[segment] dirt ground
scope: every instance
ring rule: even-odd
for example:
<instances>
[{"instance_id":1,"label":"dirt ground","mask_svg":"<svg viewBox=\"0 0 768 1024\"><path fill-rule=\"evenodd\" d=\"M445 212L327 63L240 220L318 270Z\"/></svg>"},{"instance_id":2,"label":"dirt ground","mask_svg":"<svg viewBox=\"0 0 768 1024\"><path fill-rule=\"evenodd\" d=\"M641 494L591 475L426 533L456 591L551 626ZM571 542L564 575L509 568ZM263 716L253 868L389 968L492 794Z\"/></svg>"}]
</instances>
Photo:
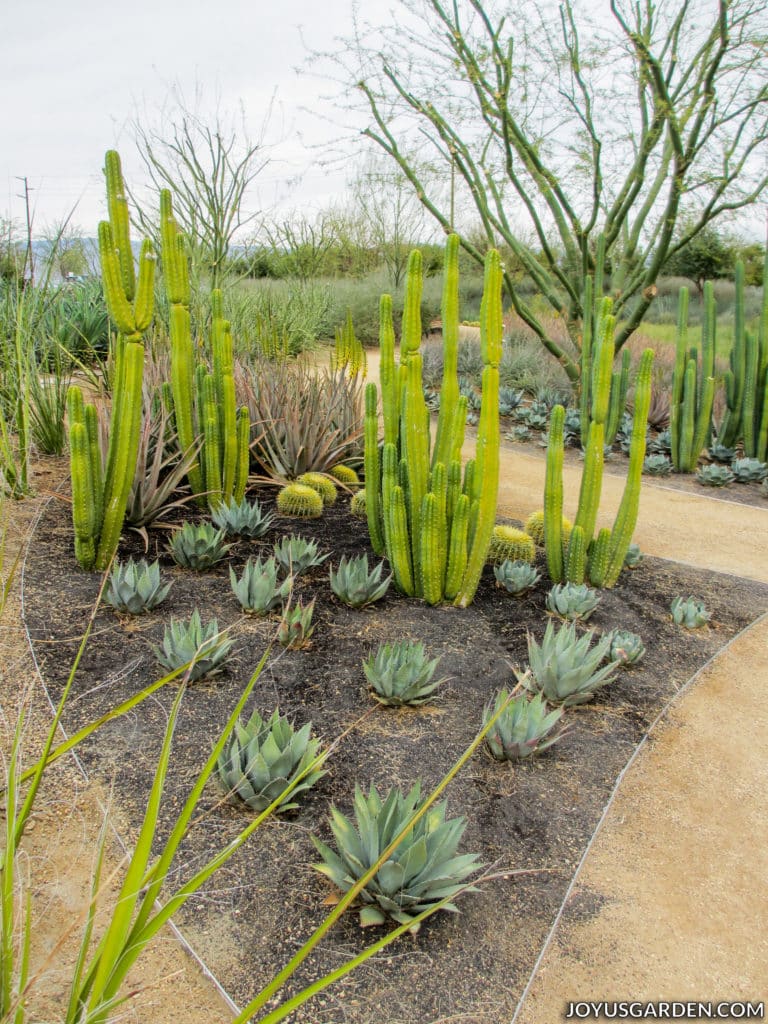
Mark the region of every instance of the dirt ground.
<instances>
[{"instance_id":1,"label":"dirt ground","mask_svg":"<svg viewBox=\"0 0 768 1024\"><path fill-rule=\"evenodd\" d=\"M715 625L702 637L664 635L668 626L657 610L653 628L659 660L652 673L655 682L634 686L628 681L635 673L626 675L616 693L588 713L579 712L579 726L528 774L510 773L501 788L495 766L478 761L464 795L451 796L451 807L468 814L469 806L487 806L490 787L497 787L491 804L502 811L493 825L488 821L470 825L463 849L476 849L475 842L492 852L495 847L508 858L498 869L524 866L547 867L540 875L501 881L486 895L465 900L461 918L433 922L411 947L377 958L375 965L338 992L300 1019L308 1024L353 1020L390 1024L415 1020L481 1022L511 1019L570 880L610 794L613 781L657 712L699 665L739 629L758 615L766 603L764 590L733 580L686 574L681 568L650 562L629 577L626 591L615 590L616 602L604 610L612 627L616 614L647 615L653 600L660 609L664 587L655 583L667 575L666 588L683 586L683 580L700 595L705 587L716 610ZM636 854L634 859L608 852L595 880L587 873L600 843L610 832L611 822L633 776L649 771L649 778L639 784L639 793L651 793L654 800L644 821L650 832L644 842L652 842L660 833L659 807L676 806L675 835L669 839L688 844L681 852L679 877L670 880L674 886L684 874L687 890L691 890L689 866L692 848L699 859L703 855L695 845L699 816L709 819L711 785L706 786L706 792L682 803L675 797L682 777L687 783L683 792L687 793L701 781L686 768L691 754L673 744L660 765L646 765L651 752L646 749L621 789L579 878L579 888L573 891L556 937L568 935L566 946L553 942L530 992L520 1019L545 1022L559 1019L566 998L606 997L602 981L585 993L578 973L569 973L563 968L583 968L584 963L602 964L593 951L600 948L600 932L612 924L620 934L638 936L628 953L642 948L643 934L652 943L654 933L642 904L633 901L640 886L635 884L645 863L639 839L643 837L642 808L636 815L632 801L622 814L628 822L637 817L639 831L626 840L628 850ZM689 497L679 506L657 487L645 487L638 538L648 553L669 544L684 561L702 564L712 554L753 578L765 577L768 560L759 545L765 546L765 509L746 509L738 513L733 507L704 498L694 501ZM462 703L468 689L484 693L501 679L510 656L519 660L521 639L524 635L525 615L516 615L513 628L508 627L508 602L502 619L494 608L499 599L490 586L487 607L480 618L462 614L462 627L457 629L455 613L450 609L438 609L439 622L434 628L434 643L443 645L453 673L463 653L481 637L480 648L490 650L501 641L494 657L489 657L485 676L478 687L476 664L457 671L462 686L452 683L435 710L440 726L451 713L460 721L470 716L469 707ZM249 932L243 921L243 882L230 878L228 888L212 897L186 926L196 945L220 976L228 972L232 980L226 986L240 998L243 984L253 983L246 965L220 965L221 950L231 944L250 946ZM316 638L313 650L295 653L305 660L328 658L330 643L337 663L333 671L314 669L316 696L324 698L311 708L313 716L327 705L329 714L348 715L352 706L340 697L339 679L351 679L352 663L359 650L345 663L342 647L351 613L330 605L321 616L331 635L326 641ZM266 936L257 936L267 957L284 953L307 930L324 887L306 874L297 892L298 901L288 915L282 903L273 915L273 931ZM540 505L543 470L541 456L505 457L501 503L507 513L521 517ZM740 816L750 801L731 801L723 818L721 807L716 808L724 829L705 848L714 862L707 869L707 877L715 891L723 887L717 872L724 849L733 849L732 836L745 834ZM368 758L379 772L392 771L406 777L412 766L396 762L396 746L402 746L402 732L391 746L388 723L385 731L367 726L361 733L356 754L365 752L365 742L370 742ZM122 800L123 787L134 788L129 774L122 769L133 760L136 750L135 735L122 737L123 748L112 752L104 773L104 752L94 754L105 780L115 779L117 805L128 824L132 815ZM84 593L81 600L71 595L47 623L37 617L38 639L45 647L45 632L72 637L72 628L88 604L89 596ZM447 752L442 729L439 742L433 741L437 730L429 717L406 716L409 753L417 754L425 748L435 758ZM299 847L299 862L314 859L306 842L308 826L293 821L273 827L265 839L266 848ZM176 1019L171 1009L161 991L150 989L132 1003L135 1019L150 1022ZM743 753L739 778L754 779L754 730L743 743L741 730L723 727L722 736L727 738L729 749ZM53 572L38 569L38 589L46 588L46 599L73 573L66 544L58 548L60 554ZM340 930L337 946L330 948L328 963L336 965L340 954L348 953L359 941L357 930L351 922ZM430 623L420 606L408 603L410 622L398 620L397 629L405 628L424 639ZM290 656L268 682L274 696L291 695ZM367 613L364 643L393 625L382 620L377 626L377 614ZM738 922L728 921L732 962L746 939L738 930ZM207 1007L201 1000L201 1011L207 1021L228 1019L216 997ZM181 969L166 963L166 949L154 955L151 962L163 975ZM63 528L56 519L45 521L42 536L55 543ZM542 624L540 592L531 601L529 625ZM194 994L180 1019L196 1022L195 1009L200 997ZM500 904L510 916L512 939L507 938L508 929L497 926ZM627 985L641 976L633 973L640 955L627 960ZM678 953L681 974L686 971L688 943L681 942ZM392 1001L392 993L400 988L403 968L408 971L408 990ZM692 740L699 737L684 717L672 739L683 729ZM684 712L692 695L706 684L701 682L682 699L676 713ZM352 684L355 699L364 707L365 695L357 678ZM599 744L598 772L584 755ZM66 808L73 804L67 780L56 783L59 792L67 793ZM440 970L448 980L435 999L433 989ZM630 897L620 898L622 879L631 878ZM730 662L728 694L733 689L733 677L741 674L737 657L735 673ZM649 873L651 891L659 891L659 871ZM325 794L341 802L349 797L331 787ZM195 596L179 594L175 613ZM110 670L96 661L87 671L99 673L104 668L109 679ZM626 859L633 865L629 875L615 867ZM426 1001L418 1008L414 999L426 985ZM646 527L648 521L664 524L664 536L660 539L658 528ZM244 872L247 884L254 885L253 864ZM554 793L565 802L558 808L547 803ZM200 743L200 733L190 732L189 747ZM637 706L635 689L642 690L646 702ZM659 958L650 952L642 962L659 963ZM72 906L78 905L77 887L67 882L74 894ZM684 903L678 895L670 904L673 910ZM755 792L754 784L743 784L747 796ZM146 647L145 636L127 637ZM668 688L663 692L656 683L666 677ZM618 949L607 932L602 942ZM614 761L604 760L604 753L621 755ZM62 856L61 865L72 860L72 851ZM430 768L437 775L442 766L437 760ZM549 827L553 821L567 822L567 827ZM606 501L611 501L610 484L606 478ZM179 985L173 978L169 988L177 994ZM680 822L687 817L694 824L681 828ZM695 655L690 663L686 659L690 645ZM79 809L75 819L85 821L86 816ZM718 707L717 723L722 722L723 709ZM274 900L261 896L267 909ZM761 720L759 713L751 723L758 727ZM54 888L51 903L61 898ZM60 818L52 827L53 832L60 830ZM270 915L259 913L259 933L262 920ZM222 835L233 822L225 820ZM503 975L501 982L495 980L500 967ZM729 772L722 780L727 791ZM738 650L739 639L727 656ZM665 994L663 987L655 989L656 995ZM322 830L322 823L316 815L313 819ZM735 711L733 700L729 701L728 710ZM672 929L680 939L678 923ZM614 913L617 904L625 915ZM83 880L87 886L87 871L83 869ZM740 562L732 557L740 550ZM695 922L688 910L689 925ZM573 778L580 779L574 791ZM77 858L89 864L90 857ZM560 953L560 962L550 959ZM757 913L758 902L750 903ZM467 945L468 932L474 939ZM747 537L751 546L744 550ZM262 967L268 972L269 960ZM426 943L431 934L435 942ZM754 913L749 924L755 925ZM219 687L209 687L214 694Z\"/></svg>"}]
</instances>

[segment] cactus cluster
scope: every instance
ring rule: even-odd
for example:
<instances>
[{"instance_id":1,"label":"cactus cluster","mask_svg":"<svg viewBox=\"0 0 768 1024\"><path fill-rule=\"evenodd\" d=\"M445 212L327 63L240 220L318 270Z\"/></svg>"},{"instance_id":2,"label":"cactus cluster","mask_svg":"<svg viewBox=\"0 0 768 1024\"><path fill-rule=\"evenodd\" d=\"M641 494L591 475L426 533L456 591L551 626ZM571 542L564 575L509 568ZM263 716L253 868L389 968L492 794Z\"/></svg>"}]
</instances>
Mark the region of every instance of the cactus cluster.
<instances>
[{"instance_id":1,"label":"cactus cluster","mask_svg":"<svg viewBox=\"0 0 768 1024\"><path fill-rule=\"evenodd\" d=\"M333 371L342 370L351 376L360 375L365 378L367 370L367 363L365 351L361 343L355 334L350 310L348 309L344 325L336 329L334 347L331 353L331 367Z\"/></svg>"},{"instance_id":2,"label":"cactus cluster","mask_svg":"<svg viewBox=\"0 0 768 1024\"><path fill-rule=\"evenodd\" d=\"M149 240L142 243L137 278L130 241L128 206L119 157L115 151L109 151L105 158L105 166L109 220L99 223L98 234L104 296L110 318L118 331L114 351L115 369L108 446L105 460L100 440L97 410L94 405L85 403L80 387L70 386L67 399L72 487L72 509L76 559L83 569L105 569L116 552L125 516L128 498L134 477L142 423L142 388L144 357L143 335L153 319L155 254Z\"/></svg>"},{"instance_id":3,"label":"cactus cluster","mask_svg":"<svg viewBox=\"0 0 768 1024\"><path fill-rule=\"evenodd\" d=\"M474 596L485 562L495 518L499 467L499 364L502 348L501 265L497 251L487 253L481 316L482 396L477 438L477 456L462 469L460 458L467 407L466 397L460 396L457 367L458 345L458 237L450 236L446 249L442 317L444 352L440 408L434 444L430 436L430 419L423 395L421 340L421 255L417 250L410 255L400 351L400 366L395 365L391 297L382 296L380 321L381 391L385 438L380 458L378 428L378 388L371 382L366 387L365 443L366 502L369 531L374 552L387 555L397 587L406 595L417 596L434 605L447 599L465 608Z\"/></svg>"},{"instance_id":4,"label":"cactus cluster","mask_svg":"<svg viewBox=\"0 0 768 1024\"><path fill-rule=\"evenodd\" d=\"M165 600L172 584L162 584L159 562L155 561L149 564L143 559L137 562L131 558L126 562L116 562L110 574L107 587L104 593L104 601L118 612L131 615L138 615L152 610Z\"/></svg>"},{"instance_id":5,"label":"cactus cluster","mask_svg":"<svg viewBox=\"0 0 768 1024\"><path fill-rule=\"evenodd\" d=\"M678 307L678 319L676 345L676 359L673 373L670 416L671 460L676 472L694 472L700 455L709 438L715 392L715 345L716 309L713 286L710 281L704 284L704 307L701 334L701 361L696 348L689 349L687 343L688 315L688 288L680 288Z\"/></svg>"},{"instance_id":6,"label":"cactus cluster","mask_svg":"<svg viewBox=\"0 0 768 1024\"><path fill-rule=\"evenodd\" d=\"M383 704L393 706L411 705L417 706L433 698L436 689L446 680L433 680L439 658L429 660L421 643L404 640L399 642L381 644L376 653L363 662L363 668L376 700Z\"/></svg>"}]
</instances>

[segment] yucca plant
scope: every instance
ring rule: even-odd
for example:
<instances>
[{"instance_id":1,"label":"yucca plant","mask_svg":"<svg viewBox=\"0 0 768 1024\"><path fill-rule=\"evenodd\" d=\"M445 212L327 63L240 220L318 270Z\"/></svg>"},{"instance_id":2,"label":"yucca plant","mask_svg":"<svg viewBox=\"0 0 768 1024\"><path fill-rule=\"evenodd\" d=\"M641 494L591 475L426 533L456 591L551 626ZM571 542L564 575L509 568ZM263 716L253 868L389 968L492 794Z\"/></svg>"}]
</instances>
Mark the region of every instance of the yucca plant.
<instances>
[{"instance_id":1,"label":"yucca plant","mask_svg":"<svg viewBox=\"0 0 768 1024\"><path fill-rule=\"evenodd\" d=\"M670 475L673 467L670 459L664 454L659 453L647 455L644 460L642 472L647 475L666 477Z\"/></svg>"},{"instance_id":2,"label":"yucca plant","mask_svg":"<svg viewBox=\"0 0 768 1024\"><path fill-rule=\"evenodd\" d=\"M476 890L466 886L466 880L478 867L478 854L457 855L458 844L466 826L464 819L446 819L447 806L445 801L433 805L429 813L419 819L393 853L359 893L361 926L382 925L388 917L406 925L430 906L459 892ZM324 862L315 866L342 892L348 891L376 862L380 854L390 845L420 806L420 785L418 781L406 795L394 788L382 798L373 785L367 798L357 786L354 801L355 825L333 806L330 823L338 854L313 836L313 841ZM453 903L446 903L443 909L457 911ZM410 930L415 933L420 925L416 921Z\"/></svg>"},{"instance_id":3,"label":"yucca plant","mask_svg":"<svg viewBox=\"0 0 768 1024\"><path fill-rule=\"evenodd\" d=\"M727 486L735 480L735 477L729 466L713 463L699 468L696 473L696 480L701 484L706 486L717 487Z\"/></svg>"},{"instance_id":4,"label":"yucca plant","mask_svg":"<svg viewBox=\"0 0 768 1024\"><path fill-rule=\"evenodd\" d=\"M384 561L379 562L369 573L367 554L348 559L343 555L336 570L330 569L330 585L333 592L342 602L353 608L363 608L381 599L386 593L392 579L391 574L382 580Z\"/></svg>"},{"instance_id":5,"label":"yucca plant","mask_svg":"<svg viewBox=\"0 0 768 1024\"><path fill-rule=\"evenodd\" d=\"M172 671L189 664L188 677L190 682L221 672L223 665L235 641L219 633L217 619L212 619L206 626L202 624L199 612L196 608L188 621L171 618L170 624L165 627L162 648L152 645L157 661L164 667Z\"/></svg>"},{"instance_id":6,"label":"yucca plant","mask_svg":"<svg viewBox=\"0 0 768 1024\"><path fill-rule=\"evenodd\" d=\"M327 772L319 767L306 771L317 759L320 752L320 741L311 738L312 723L308 722L297 731L289 720L276 709L268 720L264 720L256 709L245 724L239 718L217 761L218 777L225 790L235 796L253 810L263 811L279 798L297 777L304 775L289 794L276 806L275 811L283 812L298 807L296 797L313 786Z\"/></svg>"},{"instance_id":7,"label":"yucca plant","mask_svg":"<svg viewBox=\"0 0 768 1024\"><path fill-rule=\"evenodd\" d=\"M609 636L605 636L592 646L595 631L589 631L578 637L576 631L576 623L566 622L555 632L554 621L549 621L540 646L531 634L528 635L528 655L531 674L521 677L521 684L532 692L540 692L548 702L565 706L577 705L591 700L596 690L612 681L618 668L618 662L612 662L600 667L609 652L611 641Z\"/></svg>"},{"instance_id":8,"label":"yucca plant","mask_svg":"<svg viewBox=\"0 0 768 1024\"><path fill-rule=\"evenodd\" d=\"M517 761L542 752L562 738L563 730L555 730L564 712L562 707L549 711L541 694L537 693L532 698L523 690L511 694L503 688L484 710L483 721L484 726L497 714L496 720L486 735L486 746L493 757L498 760Z\"/></svg>"},{"instance_id":9,"label":"yucca plant","mask_svg":"<svg viewBox=\"0 0 768 1024\"><path fill-rule=\"evenodd\" d=\"M283 536L273 547L274 556L281 568L288 574L296 576L310 568L322 564L329 554L320 554L317 541L305 538L299 535Z\"/></svg>"},{"instance_id":10,"label":"yucca plant","mask_svg":"<svg viewBox=\"0 0 768 1024\"><path fill-rule=\"evenodd\" d=\"M290 575L278 583L278 569L274 556L264 561L260 559L250 559L246 562L240 579L230 566L230 574L231 588L244 612L262 616L267 614L276 607L283 605L289 600L292 591L293 579Z\"/></svg>"},{"instance_id":11,"label":"yucca plant","mask_svg":"<svg viewBox=\"0 0 768 1024\"><path fill-rule=\"evenodd\" d=\"M316 472L308 472L302 474L296 478L296 483L310 487L320 495L324 507L334 504L337 499L337 490L336 486L330 478L322 473Z\"/></svg>"},{"instance_id":12,"label":"yucca plant","mask_svg":"<svg viewBox=\"0 0 768 1024\"><path fill-rule=\"evenodd\" d=\"M273 514L265 514L258 500L251 502L244 498L240 503L234 497L222 503L212 511L212 519L214 524L228 534L241 536L254 539L264 536L270 528L275 518Z\"/></svg>"},{"instance_id":13,"label":"yucca plant","mask_svg":"<svg viewBox=\"0 0 768 1024\"><path fill-rule=\"evenodd\" d=\"M546 606L548 611L565 619L586 621L594 612L601 599L596 590L584 584L565 583L553 585L546 598Z\"/></svg>"},{"instance_id":14,"label":"yucca plant","mask_svg":"<svg viewBox=\"0 0 768 1024\"><path fill-rule=\"evenodd\" d=\"M499 565L494 565L494 574L498 585L502 587L515 596L521 596L533 587L541 579L540 575L530 563L520 560L514 561L506 560Z\"/></svg>"},{"instance_id":15,"label":"yucca plant","mask_svg":"<svg viewBox=\"0 0 768 1024\"><path fill-rule=\"evenodd\" d=\"M224 558L231 546L224 542L225 534L223 530L215 530L211 524L206 522L198 524L187 522L182 528L173 534L169 544L169 550L172 557L178 565L198 571L206 571Z\"/></svg>"},{"instance_id":16,"label":"yucca plant","mask_svg":"<svg viewBox=\"0 0 768 1024\"><path fill-rule=\"evenodd\" d=\"M761 482L768 477L768 464L755 458L734 458L730 466L731 470L736 481L740 483L753 482Z\"/></svg>"},{"instance_id":17,"label":"yucca plant","mask_svg":"<svg viewBox=\"0 0 768 1024\"><path fill-rule=\"evenodd\" d=\"M285 606L278 630L278 642L283 646L289 649L298 649L306 645L315 628L312 621L315 604L315 598L306 606L299 602L292 606Z\"/></svg>"},{"instance_id":18,"label":"yucca plant","mask_svg":"<svg viewBox=\"0 0 768 1024\"><path fill-rule=\"evenodd\" d=\"M445 678L434 680L433 677L440 658L430 660L426 657L424 644L404 640L380 645L376 653L363 662L363 668L376 700L388 706L419 705L431 700L437 688L444 682Z\"/></svg>"},{"instance_id":19,"label":"yucca plant","mask_svg":"<svg viewBox=\"0 0 768 1024\"><path fill-rule=\"evenodd\" d=\"M323 499L316 489L304 484L296 482L287 485L279 490L276 501L277 511L283 515L307 518L317 518L322 515L323 507Z\"/></svg>"},{"instance_id":20,"label":"yucca plant","mask_svg":"<svg viewBox=\"0 0 768 1024\"><path fill-rule=\"evenodd\" d=\"M610 632L611 643L609 651L609 660L619 662L625 665L634 665L645 655L645 647L641 637L637 634L628 630L616 629Z\"/></svg>"},{"instance_id":21,"label":"yucca plant","mask_svg":"<svg viewBox=\"0 0 768 1024\"><path fill-rule=\"evenodd\" d=\"M157 560L149 564L143 559L137 562L130 558L126 563L116 562L112 569L104 595L104 601L118 612L131 615L136 615L153 610L165 600L172 584L161 584L160 566Z\"/></svg>"},{"instance_id":22,"label":"yucca plant","mask_svg":"<svg viewBox=\"0 0 768 1024\"><path fill-rule=\"evenodd\" d=\"M704 626L711 618L711 614L707 611L704 602L691 596L685 598L678 596L673 599L670 608L673 622L688 629L695 629Z\"/></svg>"}]
</instances>

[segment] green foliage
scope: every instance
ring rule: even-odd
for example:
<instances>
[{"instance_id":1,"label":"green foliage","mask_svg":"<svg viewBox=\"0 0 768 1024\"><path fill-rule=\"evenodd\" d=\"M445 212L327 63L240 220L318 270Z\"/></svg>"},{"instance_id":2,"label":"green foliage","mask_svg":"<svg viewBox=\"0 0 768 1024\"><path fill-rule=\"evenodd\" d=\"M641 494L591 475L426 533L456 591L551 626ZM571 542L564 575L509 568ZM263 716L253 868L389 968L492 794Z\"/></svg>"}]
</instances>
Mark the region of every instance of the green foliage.
<instances>
[{"instance_id":1,"label":"green foliage","mask_svg":"<svg viewBox=\"0 0 768 1024\"><path fill-rule=\"evenodd\" d=\"M419 705L432 699L437 689L446 679L432 680L440 657L429 660L421 643L405 640L380 645L376 653L363 662L363 668L376 700L388 706Z\"/></svg>"},{"instance_id":2,"label":"green foliage","mask_svg":"<svg viewBox=\"0 0 768 1024\"><path fill-rule=\"evenodd\" d=\"M315 605L315 598L309 604L305 605L299 602L292 606L285 605L279 626L277 637L280 644L289 649L298 649L305 646L316 627L311 623Z\"/></svg>"},{"instance_id":3,"label":"green foliage","mask_svg":"<svg viewBox=\"0 0 768 1024\"><path fill-rule=\"evenodd\" d=\"M745 457L740 459L738 458L733 459L730 467L736 482L744 483L747 482L761 482L768 477L768 465L763 461L757 459Z\"/></svg>"},{"instance_id":4,"label":"green foliage","mask_svg":"<svg viewBox=\"0 0 768 1024\"><path fill-rule=\"evenodd\" d=\"M699 292L703 292L705 283L728 276L733 272L735 255L733 246L713 227L705 227L677 249L664 265L664 274L687 278L694 282ZM679 228L682 235L686 235L691 223L687 222Z\"/></svg>"},{"instance_id":5,"label":"green foliage","mask_svg":"<svg viewBox=\"0 0 768 1024\"><path fill-rule=\"evenodd\" d=\"M705 486L716 487L721 487L726 486L734 482L735 478L734 474L728 466L713 463L708 465L703 466L696 471L696 481Z\"/></svg>"},{"instance_id":6,"label":"green foliage","mask_svg":"<svg viewBox=\"0 0 768 1024\"><path fill-rule=\"evenodd\" d=\"M609 636L604 636L593 646L594 631L589 631L578 637L575 622L566 622L555 632L554 621L549 621L540 646L530 633L528 639L528 655L531 675L522 677L520 682L532 692L540 692L548 702L565 706L581 704L591 700L598 689L614 680L618 661L600 667L609 652L611 641Z\"/></svg>"},{"instance_id":7,"label":"green foliage","mask_svg":"<svg viewBox=\"0 0 768 1024\"><path fill-rule=\"evenodd\" d=\"M500 761L519 761L544 751L563 737L563 730L554 732L564 712L562 707L549 712L541 693L537 693L531 698L524 692L510 694L506 689L502 689L493 701L486 706L483 719L484 725L497 714L496 720L486 735L486 746L493 757Z\"/></svg>"},{"instance_id":8,"label":"green foliage","mask_svg":"<svg viewBox=\"0 0 768 1024\"><path fill-rule=\"evenodd\" d=\"M169 543L169 552L176 563L180 566L202 572L211 568L225 557L231 546L225 543L225 530L217 530L208 522L196 524L187 522L173 534Z\"/></svg>"},{"instance_id":9,"label":"green foliage","mask_svg":"<svg viewBox=\"0 0 768 1024\"><path fill-rule=\"evenodd\" d=\"M305 518L317 518L322 515L323 507L323 500L318 490L305 484L295 482L282 487L277 493L276 506L279 513L285 516Z\"/></svg>"},{"instance_id":10,"label":"green foliage","mask_svg":"<svg viewBox=\"0 0 768 1024\"><path fill-rule=\"evenodd\" d=\"M159 560L149 564L143 559L137 562L131 558L125 563L118 561L113 566L103 600L121 614L137 615L152 610L164 601L171 587L170 583L163 585L161 581Z\"/></svg>"},{"instance_id":11,"label":"green foliage","mask_svg":"<svg viewBox=\"0 0 768 1024\"><path fill-rule=\"evenodd\" d=\"M290 575L296 576L312 567L321 565L327 558L329 554L320 554L317 540L305 538L299 535L283 536L273 547L274 557L283 570Z\"/></svg>"},{"instance_id":12,"label":"green foliage","mask_svg":"<svg viewBox=\"0 0 768 1024\"><path fill-rule=\"evenodd\" d=\"M645 647L641 637L637 634L628 630L616 629L610 632L611 644L608 655L610 661L616 661L628 666L637 663L645 655Z\"/></svg>"},{"instance_id":13,"label":"green foliage","mask_svg":"<svg viewBox=\"0 0 768 1024\"><path fill-rule=\"evenodd\" d=\"M189 683L221 672L225 661L234 643L234 639L228 638L219 632L217 620L213 619L206 625L202 624L199 612L196 608L188 621L171 618L170 624L165 627L162 648L153 645L155 656L161 665L171 671L190 666L185 674Z\"/></svg>"},{"instance_id":14,"label":"green foliage","mask_svg":"<svg viewBox=\"0 0 768 1024\"><path fill-rule=\"evenodd\" d=\"M268 720L264 720L256 709L245 724L239 718L217 761L218 778L225 790L243 802L252 810L263 811L279 799L274 811L283 812L299 807L295 797L315 785L327 772L319 767L312 767L320 753L320 741L311 738L312 723L308 722L297 732L289 720L276 709ZM295 785L288 796L281 797L295 780Z\"/></svg>"},{"instance_id":15,"label":"green foliage","mask_svg":"<svg viewBox=\"0 0 768 1024\"><path fill-rule=\"evenodd\" d=\"M673 599L670 608L673 622L688 629L700 628L710 621L711 615L706 609L704 602L691 596L685 598L678 596Z\"/></svg>"},{"instance_id":16,"label":"green foliage","mask_svg":"<svg viewBox=\"0 0 768 1024\"><path fill-rule=\"evenodd\" d=\"M493 528L486 561L494 565L507 561L522 561L532 564L535 559L535 545L533 539L526 531L503 524L497 524Z\"/></svg>"},{"instance_id":17,"label":"green foliage","mask_svg":"<svg viewBox=\"0 0 768 1024\"><path fill-rule=\"evenodd\" d=\"M343 603L353 608L363 608L383 598L392 579L391 575L382 580L383 561L378 563L369 573L367 553L350 559L342 557L336 570L330 569L330 585L333 592Z\"/></svg>"},{"instance_id":18,"label":"green foliage","mask_svg":"<svg viewBox=\"0 0 768 1024\"><path fill-rule=\"evenodd\" d=\"M564 619L586 621L594 612L601 599L596 590L589 587L585 584L576 584L569 582L555 584L548 593L546 600L546 606L548 611Z\"/></svg>"},{"instance_id":19,"label":"green foliage","mask_svg":"<svg viewBox=\"0 0 768 1024\"><path fill-rule=\"evenodd\" d=\"M278 569L274 556L264 561L260 559L247 559L240 579L230 566L230 575L231 589L245 612L257 615L265 615L275 608L288 602L292 591L293 579L290 575L278 584Z\"/></svg>"},{"instance_id":20,"label":"green foliage","mask_svg":"<svg viewBox=\"0 0 768 1024\"><path fill-rule=\"evenodd\" d=\"M464 819L446 819L446 802L434 804L429 814L419 818L388 860L365 885L359 895L362 906L360 920L363 926L382 924L389 917L410 927L411 932L418 932L419 924L414 918L435 903L464 891L474 891L465 884L468 877L478 866L478 855L457 855L458 845L465 828ZM323 862L315 867L344 893L375 864L379 856L406 827L420 803L420 784L416 783L406 795L394 788L382 798L373 785L367 798L357 786L354 799L355 825L336 809L332 808L330 825L338 852L312 837ZM443 909L455 911L455 906L448 902Z\"/></svg>"},{"instance_id":21,"label":"green foliage","mask_svg":"<svg viewBox=\"0 0 768 1024\"><path fill-rule=\"evenodd\" d=\"M534 586L541 579L540 575L529 562L521 560L514 561L507 559L498 565L494 565L494 574L498 585L502 587L515 596L521 596Z\"/></svg>"},{"instance_id":22,"label":"green foliage","mask_svg":"<svg viewBox=\"0 0 768 1024\"><path fill-rule=\"evenodd\" d=\"M275 518L273 514L265 514L258 501L249 502L245 497L239 503L234 497L222 503L212 511L212 520L215 525L229 534L255 539L262 537L268 532Z\"/></svg>"},{"instance_id":23,"label":"green foliage","mask_svg":"<svg viewBox=\"0 0 768 1024\"><path fill-rule=\"evenodd\" d=\"M316 472L306 472L297 477L295 482L312 488L319 494L322 500L323 506L332 505L337 499L337 491L336 486L332 480L327 476L322 473Z\"/></svg>"}]
</instances>

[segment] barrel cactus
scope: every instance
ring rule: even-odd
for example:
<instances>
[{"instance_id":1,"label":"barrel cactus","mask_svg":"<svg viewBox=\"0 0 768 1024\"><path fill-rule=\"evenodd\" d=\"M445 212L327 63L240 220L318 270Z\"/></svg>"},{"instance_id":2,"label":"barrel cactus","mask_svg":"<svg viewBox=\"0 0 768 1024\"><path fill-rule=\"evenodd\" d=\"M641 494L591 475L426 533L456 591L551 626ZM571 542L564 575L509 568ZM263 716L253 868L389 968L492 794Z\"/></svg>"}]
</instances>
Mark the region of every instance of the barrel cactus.
<instances>
[{"instance_id":1,"label":"barrel cactus","mask_svg":"<svg viewBox=\"0 0 768 1024\"><path fill-rule=\"evenodd\" d=\"M351 490L360 487L360 480L358 474L353 468L341 463L330 469L329 474L340 483Z\"/></svg>"},{"instance_id":2,"label":"barrel cactus","mask_svg":"<svg viewBox=\"0 0 768 1024\"><path fill-rule=\"evenodd\" d=\"M366 493L365 488L362 488L354 494L350 500L350 513L357 518L367 519Z\"/></svg>"},{"instance_id":3,"label":"barrel cactus","mask_svg":"<svg viewBox=\"0 0 768 1024\"><path fill-rule=\"evenodd\" d=\"M310 487L320 495L323 505L328 506L334 504L337 499L337 490L336 486L330 477L318 472L306 472L297 477L295 483Z\"/></svg>"},{"instance_id":4,"label":"barrel cactus","mask_svg":"<svg viewBox=\"0 0 768 1024\"><path fill-rule=\"evenodd\" d=\"M277 495L276 504L277 509L282 515L295 517L312 518L317 518L322 515L323 507L323 499L316 489L304 484L292 483L281 488Z\"/></svg>"},{"instance_id":5,"label":"barrel cactus","mask_svg":"<svg viewBox=\"0 0 768 1024\"><path fill-rule=\"evenodd\" d=\"M544 509L533 512L526 521L524 529L527 534L533 539L536 547L544 547L545 543L544 522ZM566 517L562 515L562 531L563 543L567 545L573 525L571 521Z\"/></svg>"},{"instance_id":6,"label":"barrel cactus","mask_svg":"<svg viewBox=\"0 0 768 1024\"><path fill-rule=\"evenodd\" d=\"M507 525L499 524L494 526L486 560L490 564L498 564L505 561L524 561L531 564L535 561L535 545L533 539L526 531Z\"/></svg>"}]
</instances>

